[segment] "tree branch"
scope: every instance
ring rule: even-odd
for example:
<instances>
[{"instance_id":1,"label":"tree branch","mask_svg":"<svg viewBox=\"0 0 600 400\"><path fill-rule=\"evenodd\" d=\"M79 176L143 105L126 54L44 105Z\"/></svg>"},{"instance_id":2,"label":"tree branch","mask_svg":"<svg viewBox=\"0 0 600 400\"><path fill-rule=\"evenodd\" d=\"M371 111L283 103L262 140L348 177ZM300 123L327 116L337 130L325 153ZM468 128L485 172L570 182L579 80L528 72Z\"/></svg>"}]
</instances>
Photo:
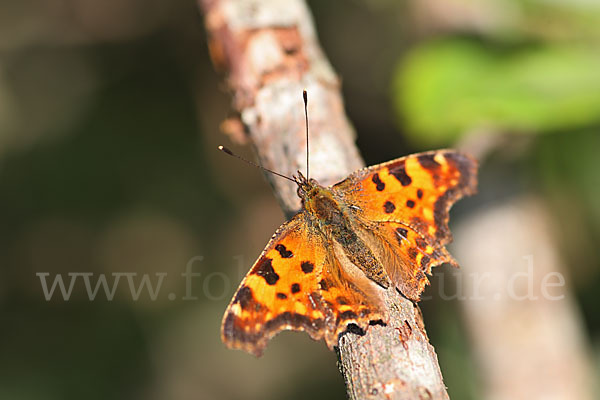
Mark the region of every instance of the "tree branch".
<instances>
[{"instance_id":1,"label":"tree branch","mask_svg":"<svg viewBox=\"0 0 600 400\"><path fill-rule=\"evenodd\" d=\"M252 142L263 166L288 175L306 169L302 90L306 89L309 94L311 176L323 184L332 184L344 178L351 172L363 166L363 162L354 144L355 134L345 114L340 91L340 83L320 48L309 11L302 0L198 0L204 14L211 56L216 68L224 72L233 97L233 107L239 116L223 125L235 140ZM373 325L363 337L349 332L339 340L340 369L345 378L350 399L448 399L434 349L429 343L419 308L392 289L386 293L386 302L390 312L390 320L387 326ZM268 179L286 215L291 216L301 208L294 183L269 175Z\"/></svg>"}]
</instances>

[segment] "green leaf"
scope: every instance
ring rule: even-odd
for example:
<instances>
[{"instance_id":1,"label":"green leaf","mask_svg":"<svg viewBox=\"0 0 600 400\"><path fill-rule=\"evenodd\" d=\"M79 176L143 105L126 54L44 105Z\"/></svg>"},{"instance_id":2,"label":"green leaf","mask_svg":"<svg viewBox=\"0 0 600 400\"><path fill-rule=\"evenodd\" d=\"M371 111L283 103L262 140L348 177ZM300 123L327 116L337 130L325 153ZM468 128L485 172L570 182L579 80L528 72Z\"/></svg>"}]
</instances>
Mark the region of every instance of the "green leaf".
<instances>
[{"instance_id":1,"label":"green leaf","mask_svg":"<svg viewBox=\"0 0 600 400\"><path fill-rule=\"evenodd\" d=\"M410 138L419 144L430 145L448 144L466 133L486 129L533 134L554 131L567 131L573 128L586 126L600 121L600 53L592 48L561 45L532 46L506 50L464 40L446 40L426 44L411 51L397 66L393 82L393 97L395 109Z\"/></svg>"}]
</instances>

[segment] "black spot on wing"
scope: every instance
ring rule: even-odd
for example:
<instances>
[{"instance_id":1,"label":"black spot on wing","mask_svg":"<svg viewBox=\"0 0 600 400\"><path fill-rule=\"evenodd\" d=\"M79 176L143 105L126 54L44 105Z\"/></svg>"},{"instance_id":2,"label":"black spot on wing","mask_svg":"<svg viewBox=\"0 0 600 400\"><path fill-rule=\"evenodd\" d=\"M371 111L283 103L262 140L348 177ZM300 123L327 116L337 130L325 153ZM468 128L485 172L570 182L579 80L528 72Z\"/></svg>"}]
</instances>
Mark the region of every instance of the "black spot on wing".
<instances>
[{"instance_id":1,"label":"black spot on wing","mask_svg":"<svg viewBox=\"0 0 600 400\"><path fill-rule=\"evenodd\" d=\"M279 276L274 270L272 264L272 259L270 258L264 257L257 265L254 270L253 273L259 276L263 277L268 285L273 285L279 280Z\"/></svg>"},{"instance_id":2,"label":"black spot on wing","mask_svg":"<svg viewBox=\"0 0 600 400\"><path fill-rule=\"evenodd\" d=\"M376 190L379 191L383 191L385 188L385 183L381 181L378 173L376 173L372 176L372 180L376 185Z\"/></svg>"},{"instance_id":3,"label":"black spot on wing","mask_svg":"<svg viewBox=\"0 0 600 400\"><path fill-rule=\"evenodd\" d=\"M276 245L275 248L279 253L282 258L291 258L293 255L292 251L287 250L287 248L282 244L280 243Z\"/></svg>"},{"instance_id":4,"label":"black spot on wing","mask_svg":"<svg viewBox=\"0 0 600 400\"><path fill-rule=\"evenodd\" d=\"M354 323L349 323L346 328L346 332L349 332L360 336L364 336L366 334L365 330L356 324ZM373 389L373 394L376 394L376 389ZM343 332L339 334L341 335L345 332Z\"/></svg>"},{"instance_id":5,"label":"black spot on wing","mask_svg":"<svg viewBox=\"0 0 600 400\"><path fill-rule=\"evenodd\" d=\"M343 321L350 319L355 319L358 317L356 313L350 310L348 310L339 314L337 318L337 324L338 324Z\"/></svg>"},{"instance_id":6,"label":"black spot on wing","mask_svg":"<svg viewBox=\"0 0 600 400\"><path fill-rule=\"evenodd\" d=\"M435 169L441 166L434 158L435 154L423 154L418 157L418 160L421 166L426 169L431 170L431 169Z\"/></svg>"},{"instance_id":7,"label":"black spot on wing","mask_svg":"<svg viewBox=\"0 0 600 400\"><path fill-rule=\"evenodd\" d=\"M423 193L422 189L418 189L417 192L417 197L420 199L422 199L423 195Z\"/></svg>"},{"instance_id":8,"label":"black spot on wing","mask_svg":"<svg viewBox=\"0 0 600 400\"><path fill-rule=\"evenodd\" d=\"M311 273L314 269L314 265L312 262L308 261L303 261L301 264L301 268L304 273Z\"/></svg>"},{"instance_id":9,"label":"black spot on wing","mask_svg":"<svg viewBox=\"0 0 600 400\"><path fill-rule=\"evenodd\" d=\"M405 165L406 164L402 163L401 164L389 169L389 173L395 177L401 184L403 186L407 186L411 184L412 180L410 176L406 173L405 169Z\"/></svg>"},{"instance_id":10,"label":"black spot on wing","mask_svg":"<svg viewBox=\"0 0 600 400\"><path fill-rule=\"evenodd\" d=\"M283 300L287 299L287 295L284 293L278 292L277 294L276 292L276 297L279 299Z\"/></svg>"},{"instance_id":11,"label":"black spot on wing","mask_svg":"<svg viewBox=\"0 0 600 400\"><path fill-rule=\"evenodd\" d=\"M415 202L412 200L407 200L406 202L406 206L410 208L413 208L415 206Z\"/></svg>"},{"instance_id":12,"label":"black spot on wing","mask_svg":"<svg viewBox=\"0 0 600 400\"><path fill-rule=\"evenodd\" d=\"M301 288L299 284L297 283L295 283L291 285L291 292L295 294L296 293L300 292Z\"/></svg>"},{"instance_id":13,"label":"black spot on wing","mask_svg":"<svg viewBox=\"0 0 600 400\"><path fill-rule=\"evenodd\" d=\"M239 303L241 308L244 310L249 310L258 311L263 307L260 303L255 300L252 291L250 287L244 285L240 288L236 294L234 299L234 303Z\"/></svg>"},{"instance_id":14,"label":"black spot on wing","mask_svg":"<svg viewBox=\"0 0 600 400\"><path fill-rule=\"evenodd\" d=\"M320 282L319 280L320 289L324 291L328 291L329 289L332 285L331 283L324 279L323 278Z\"/></svg>"},{"instance_id":15,"label":"black spot on wing","mask_svg":"<svg viewBox=\"0 0 600 400\"><path fill-rule=\"evenodd\" d=\"M384 209L385 213L389 214L393 212L394 212L395 208L396 208L394 204L392 202L388 201L386 201L384 205Z\"/></svg>"},{"instance_id":16,"label":"black spot on wing","mask_svg":"<svg viewBox=\"0 0 600 400\"><path fill-rule=\"evenodd\" d=\"M235 303L239 303L242 309L247 309L250 303L250 302L254 301L253 297L252 290L250 287L246 286L242 286L238 291L236 294L234 301Z\"/></svg>"}]
</instances>

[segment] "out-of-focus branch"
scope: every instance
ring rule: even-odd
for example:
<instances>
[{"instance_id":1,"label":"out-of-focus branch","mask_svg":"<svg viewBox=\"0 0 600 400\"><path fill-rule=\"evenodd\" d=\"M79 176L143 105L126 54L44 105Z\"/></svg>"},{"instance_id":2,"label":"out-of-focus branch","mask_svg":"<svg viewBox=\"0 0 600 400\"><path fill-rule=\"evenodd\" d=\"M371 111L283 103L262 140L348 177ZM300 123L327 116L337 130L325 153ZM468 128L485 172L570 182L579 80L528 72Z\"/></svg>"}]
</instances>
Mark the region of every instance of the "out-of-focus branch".
<instances>
[{"instance_id":1,"label":"out-of-focus branch","mask_svg":"<svg viewBox=\"0 0 600 400\"><path fill-rule=\"evenodd\" d=\"M309 94L311 176L323 184L335 183L364 164L354 144L355 134L345 115L339 81L319 46L310 13L302 0L200 0L199 5L204 14L211 56L216 68L224 72L233 97L233 108L238 114L237 118L228 120L224 126L237 139L252 143L261 162L266 167L289 175L298 170L306 171L304 120L301 92L305 88ZM393 290L385 294L391 317L388 326L372 326L364 336L348 333L341 338L339 344L340 369L345 378L350 399L446 399L447 395L433 347L429 344L419 308ZM300 207L295 185L283 179L267 175L286 214L292 216Z\"/></svg>"},{"instance_id":2,"label":"out-of-focus branch","mask_svg":"<svg viewBox=\"0 0 600 400\"><path fill-rule=\"evenodd\" d=\"M252 0L201 0L200 5L204 12L211 56L216 68L226 74L227 83L233 97L233 109L238 112L244 137L253 144L263 166L288 175L306 170L305 147L305 127L301 90L307 89L309 96L311 175L323 184L334 183L364 165L354 144L355 134L345 115L337 77L320 49L309 12L302 1ZM290 216L300 208L295 183L267 176L286 214ZM231 119L226 125L236 126Z\"/></svg>"},{"instance_id":3,"label":"out-of-focus branch","mask_svg":"<svg viewBox=\"0 0 600 400\"><path fill-rule=\"evenodd\" d=\"M556 251L556 246L549 232L553 231L552 223L542 200L531 195L523 195L507 200L496 200L493 204L465 219L456 227L457 237L455 252L461 262L463 276L471 278L463 280L466 299L461 303L479 369L480 378L484 383L482 399L578 399L585 400L594 398L591 361L582 323L565 278L564 268Z\"/></svg>"}]
</instances>

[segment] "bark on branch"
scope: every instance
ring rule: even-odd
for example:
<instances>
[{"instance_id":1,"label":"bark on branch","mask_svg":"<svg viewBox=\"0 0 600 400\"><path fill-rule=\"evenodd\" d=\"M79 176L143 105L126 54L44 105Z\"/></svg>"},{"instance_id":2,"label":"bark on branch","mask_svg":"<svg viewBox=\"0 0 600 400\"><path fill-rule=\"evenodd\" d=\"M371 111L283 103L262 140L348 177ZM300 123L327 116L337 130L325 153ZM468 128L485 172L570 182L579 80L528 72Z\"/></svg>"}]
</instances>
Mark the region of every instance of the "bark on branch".
<instances>
[{"instance_id":1,"label":"bark on branch","mask_svg":"<svg viewBox=\"0 0 600 400\"><path fill-rule=\"evenodd\" d=\"M301 93L304 88L309 94L311 176L323 184L332 184L342 179L351 172L363 166L363 162L354 144L355 134L345 114L340 91L340 83L319 46L311 16L304 2L300 0L199 0L208 34L211 57L217 69L225 73L227 84L233 97L233 108L239 115L222 126L234 139L248 141L253 145L262 164L268 168L290 175L297 170L306 170L303 104ZM350 399L448 399L434 349L429 343L419 308L392 289L385 295L391 318L387 326L373 325L363 337L349 332L341 338L339 344L340 370L344 376ZM294 183L268 175L268 179L286 215L293 215L300 207Z\"/></svg>"}]
</instances>

